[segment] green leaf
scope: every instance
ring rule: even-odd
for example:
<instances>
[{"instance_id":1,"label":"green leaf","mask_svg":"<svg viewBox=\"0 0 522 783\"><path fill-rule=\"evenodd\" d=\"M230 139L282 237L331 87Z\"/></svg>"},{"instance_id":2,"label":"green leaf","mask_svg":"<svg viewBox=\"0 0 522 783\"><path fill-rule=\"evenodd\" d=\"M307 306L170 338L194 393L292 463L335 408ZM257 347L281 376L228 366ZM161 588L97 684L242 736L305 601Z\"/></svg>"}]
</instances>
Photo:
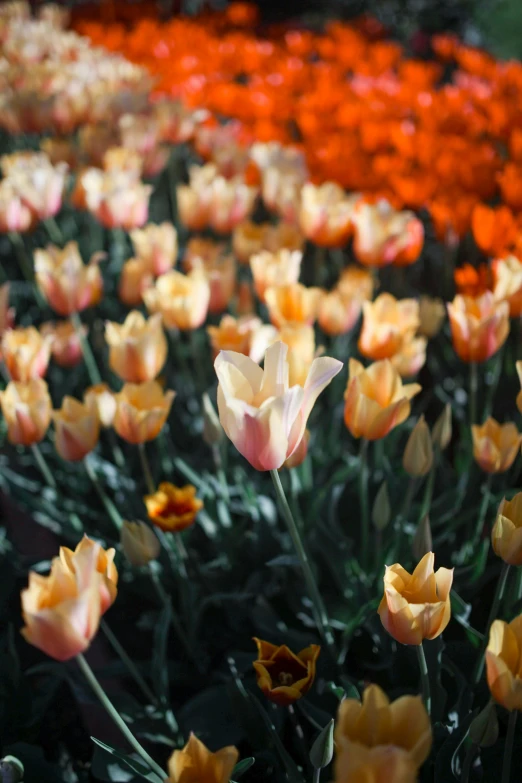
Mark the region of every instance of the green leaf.
<instances>
[{"instance_id":1,"label":"green leaf","mask_svg":"<svg viewBox=\"0 0 522 783\"><path fill-rule=\"evenodd\" d=\"M162 704L168 704L169 683L167 659L167 647L172 614L172 608L170 603L165 603L157 621L154 634L154 641L152 663L152 677L155 691Z\"/></svg>"},{"instance_id":2,"label":"green leaf","mask_svg":"<svg viewBox=\"0 0 522 783\"><path fill-rule=\"evenodd\" d=\"M260 702L256 697L249 693L248 698L257 710L278 753L285 767L290 783L302 783L302 777L295 763L286 750L279 736L271 719Z\"/></svg>"},{"instance_id":3,"label":"green leaf","mask_svg":"<svg viewBox=\"0 0 522 783\"><path fill-rule=\"evenodd\" d=\"M254 765L255 761L254 757L251 757L244 759L237 764L236 765L232 773L233 777L238 779L249 769Z\"/></svg>"},{"instance_id":4,"label":"green leaf","mask_svg":"<svg viewBox=\"0 0 522 783\"><path fill-rule=\"evenodd\" d=\"M334 719L331 719L329 723L324 727L315 740L310 751L309 757L312 764L316 770L322 769L328 766L332 760L334 749L334 741L333 737L334 729Z\"/></svg>"},{"instance_id":5,"label":"green leaf","mask_svg":"<svg viewBox=\"0 0 522 783\"><path fill-rule=\"evenodd\" d=\"M91 736L91 740L101 749L115 758L141 777L151 783L163 783L155 772L148 769L145 765L131 757L117 750L97 739Z\"/></svg>"}]
</instances>

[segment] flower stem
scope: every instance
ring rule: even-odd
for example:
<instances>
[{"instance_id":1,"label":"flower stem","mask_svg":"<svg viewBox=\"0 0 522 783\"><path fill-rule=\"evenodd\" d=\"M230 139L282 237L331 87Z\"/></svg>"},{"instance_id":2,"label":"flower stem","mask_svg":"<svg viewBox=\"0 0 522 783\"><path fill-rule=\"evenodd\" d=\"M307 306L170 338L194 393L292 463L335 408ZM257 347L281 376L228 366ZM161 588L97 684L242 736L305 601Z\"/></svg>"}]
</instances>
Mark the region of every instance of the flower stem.
<instances>
[{"instance_id":1,"label":"flower stem","mask_svg":"<svg viewBox=\"0 0 522 783\"><path fill-rule=\"evenodd\" d=\"M149 755L134 736L118 712L109 699L83 655L79 653L76 658L80 668L98 698L109 715L132 747L139 755L151 770L157 774L161 780L167 780L168 776Z\"/></svg>"},{"instance_id":2,"label":"flower stem","mask_svg":"<svg viewBox=\"0 0 522 783\"><path fill-rule=\"evenodd\" d=\"M369 548L369 517L368 494L368 447L369 443L366 438L362 438L360 446L359 485L360 516L361 532L361 558L363 567L368 568Z\"/></svg>"},{"instance_id":3,"label":"flower stem","mask_svg":"<svg viewBox=\"0 0 522 783\"><path fill-rule=\"evenodd\" d=\"M305 763L307 762L309 757L308 750L305 740L304 732L295 710L292 704L288 705L288 710L293 728L295 732L304 762Z\"/></svg>"},{"instance_id":4,"label":"flower stem","mask_svg":"<svg viewBox=\"0 0 522 783\"><path fill-rule=\"evenodd\" d=\"M478 375L477 362L471 362L470 365L469 394L469 412L470 426L476 424L477 410Z\"/></svg>"},{"instance_id":5,"label":"flower stem","mask_svg":"<svg viewBox=\"0 0 522 783\"><path fill-rule=\"evenodd\" d=\"M91 383L94 385L100 384L102 379L97 366L96 361L88 340L83 330L81 320L79 315L77 312L73 312L70 317L72 323L75 329L76 333L81 345L83 357L85 362Z\"/></svg>"},{"instance_id":6,"label":"flower stem","mask_svg":"<svg viewBox=\"0 0 522 783\"><path fill-rule=\"evenodd\" d=\"M104 619L101 619L100 628L115 651L127 668L132 677L150 703L156 706L157 702L156 698L142 676L134 663L120 643Z\"/></svg>"},{"instance_id":7,"label":"flower stem","mask_svg":"<svg viewBox=\"0 0 522 783\"><path fill-rule=\"evenodd\" d=\"M9 232L9 238L15 250L18 263L23 276L28 284L32 287L37 303L42 307L46 307L46 301L35 282L35 278L33 266L28 258L23 239L21 235L17 232Z\"/></svg>"},{"instance_id":8,"label":"flower stem","mask_svg":"<svg viewBox=\"0 0 522 783\"><path fill-rule=\"evenodd\" d=\"M51 472L39 447L37 443L31 445L31 450L41 472L43 477L50 488L57 490L57 485L54 477Z\"/></svg>"},{"instance_id":9,"label":"flower stem","mask_svg":"<svg viewBox=\"0 0 522 783\"><path fill-rule=\"evenodd\" d=\"M472 543L473 548L475 548L479 542L483 528L485 519L489 506L491 495L491 487L493 476L493 474L489 474L484 486L484 490L483 497L479 512L475 529L473 536Z\"/></svg>"},{"instance_id":10,"label":"flower stem","mask_svg":"<svg viewBox=\"0 0 522 783\"><path fill-rule=\"evenodd\" d=\"M207 384L204 368L205 364L200 353L198 342L198 335L197 330L193 329L190 332L190 349L193 366L195 370L195 381L196 391L202 392L206 390Z\"/></svg>"},{"instance_id":11,"label":"flower stem","mask_svg":"<svg viewBox=\"0 0 522 783\"><path fill-rule=\"evenodd\" d=\"M228 485L225 472L223 468L223 461L219 444L213 444L212 451L216 471L221 488L221 492L224 502L228 504L230 500Z\"/></svg>"},{"instance_id":12,"label":"flower stem","mask_svg":"<svg viewBox=\"0 0 522 783\"><path fill-rule=\"evenodd\" d=\"M508 722L508 728L504 752L501 783L510 783L511 775L511 766L516 723L518 715L518 711L516 709L511 711Z\"/></svg>"},{"instance_id":13,"label":"flower stem","mask_svg":"<svg viewBox=\"0 0 522 783\"><path fill-rule=\"evenodd\" d=\"M327 613L309 562L308 557L295 522L280 480L278 470L270 470L275 489L278 504L283 515L297 555L300 562L308 593L313 606L317 625L326 643L337 659L332 631L330 627Z\"/></svg>"},{"instance_id":14,"label":"flower stem","mask_svg":"<svg viewBox=\"0 0 522 783\"><path fill-rule=\"evenodd\" d=\"M505 590L510 569L510 564L504 563L498 580L496 589L486 627L483 641L482 642L477 663L475 669L473 680L475 687L481 678L484 666L484 658L485 652L489 639L489 633L492 623L496 619Z\"/></svg>"},{"instance_id":15,"label":"flower stem","mask_svg":"<svg viewBox=\"0 0 522 783\"><path fill-rule=\"evenodd\" d=\"M87 473L96 490L96 491L108 514L118 530L118 532L121 528L123 523L123 518L110 498L109 498L100 482L98 477L92 465L88 455L84 458L83 463Z\"/></svg>"},{"instance_id":16,"label":"flower stem","mask_svg":"<svg viewBox=\"0 0 522 783\"><path fill-rule=\"evenodd\" d=\"M314 768L313 774L312 783L320 783L321 768Z\"/></svg>"},{"instance_id":17,"label":"flower stem","mask_svg":"<svg viewBox=\"0 0 522 783\"><path fill-rule=\"evenodd\" d=\"M156 488L149 462L146 452L145 443L143 442L138 445L141 464L144 475L147 488L149 494L154 494Z\"/></svg>"},{"instance_id":18,"label":"flower stem","mask_svg":"<svg viewBox=\"0 0 522 783\"><path fill-rule=\"evenodd\" d=\"M427 664L425 655L422 643L416 647L419 667L420 670L423 700L429 716L431 713L431 700L430 683Z\"/></svg>"},{"instance_id":19,"label":"flower stem","mask_svg":"<svg viewBox=\"0 0 522 783\"><path fill-rule=\"evenodd\" d=\"M194 661L198 658L195 655L186 633L172 607L171 599L165 591L155 570L149 566L149 570L153 584L162 603L170 608L170 620L175 631L186 653L189 660ZM200 668L199 660L195 668Z\"/></svg>"},{"instance_id":20,"label":"flower stem","mask_svg":"<svg viewBox=\"0 0 522 783\"><path fill-rule=\"evenodd\" d=\"M62 245L64 240L63 235L54 217L48 217L44 222L44 224L51 240L55 244Z\"/></svg>"}]
</instances>

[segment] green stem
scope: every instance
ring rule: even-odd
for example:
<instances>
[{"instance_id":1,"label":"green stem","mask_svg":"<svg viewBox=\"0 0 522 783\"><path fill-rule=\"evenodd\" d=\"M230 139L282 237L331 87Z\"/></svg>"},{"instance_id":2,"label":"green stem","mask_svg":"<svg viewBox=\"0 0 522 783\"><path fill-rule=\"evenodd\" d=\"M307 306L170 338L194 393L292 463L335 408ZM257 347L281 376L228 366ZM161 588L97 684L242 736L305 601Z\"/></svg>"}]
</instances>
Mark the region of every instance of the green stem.
<instances>
[{"instance_id":1,"label":"green stem","mask_svg":"<svg viewBox=\"0 0 522 783\"><path fill-rule=\"evenodd\" d=\"M96 361L88 340L83 330L81 320L79 315L77 312L73 312L70 317L72 323L75 329L76 334L80 342L83 356L87 369L91 383L91 384L96 385L101 383L102 379L96 363Z\"/></svg>"},{"instance_id":2,"label":"green stem","mask_svg":"<svg viewBox=\"0 0 522 783\"><path fill-rule=\"evenodd\" d=\"M308 749L306 743L304 734L303 729L294 708L292 704L288 705L288 710L290 717L291 722L299 744L304 763L307 763L309 756Z\"/></svg>"},{"instance_id":3,"label":"green stem","mask_svg":"<svg viewBox=\"0 0 522 783\"><path fill-rule=\"evenodd\" d=\"M320 783L320 781L321 769L315 768L313 772L313 774L312 783Z\"/></svg>"},{"instance_id":4,"label":"green stem","mask_svg":"<svg viewBox=\"0 0 522 783\"><path fill-rule=\"evenodd\" d=\"M360 520L361 528L361 557L363 568L368 568L369 550L369 516L368 493L368 447L369 443L366 438L362 438L360 446L359 483Z\"/></svg>"},{"instance_id":5,"label":"green stem","mask_svg":"<svg viewBox=\"0 0 522 783\"><path fill-rule=\"evenodd\" d=\"M145 443L141 442L138 446L141 464L144 475L147 488L149 494L154 494L156 489L149 462L146 451Z\"/></svg>"},{"instance_id":6,"label":"green stem","mask_svg":"<svg viewBox=\"0 0 522 783\"><path fill-rule=\"evenodd\" d=\"M20 270L27 283L34 285L34 273L26 253L24 242L21 236L18 232L9 232L9 238L14 248Z\"/></svg>"},{"instance_id":7,"label":"green stem","mask_svg":"<svg viewBox=\"0 0 522 783\"><path fill-rule=\"evenodd\" d=\"M212 444L212 452L216 471L221 489L221 493L226 504L229 504L230 500L228 485L223 467L220 446L218 443Z\"/></svg>"},{"instance_id":8,"label":"green stem","mask_svg":"<svg viewBox=\"0 0 522 783\"><path fill-rule=\"evenodd\" d=\"M478 368L476 362L471 362L470 365L469 394L469 411L470 427L476 423L477 413L477 402L478 380Z\"/></svg>"},{"instance_id":9,"label":"green stem","mask_svg":"<svg viewBox=\"0 0 522 783\"><path fill-rule=\"evenodd\" d=\"M518 715L518 711L516 710L511 711L508 722L508 728L504 752L501 783L510 783L511 777L511 766L512 760L514 739L515 735L516 723Z\"/></svg>"},{"instance_id":10,"label":"green stem","mask_svg":"<svg viewBox=\"0 0 522 783\"><path fill-rule=\"evenodd\" d=\"M430 683L427 664L425 655L422 643L416 647L419 667L420 670L423 700L429 716L431 713L431 702Z\"/></svg>"},{"instance_id":11,"label":"green stem","mask_svg":"<svg viewBox=\"0 0 522 783\"><path fill-rule=\"evenodd\" d=\"M64 241L63 235L54 217L50 217L43 221L50 238L53 243L57 245L62 245Z\"/></svg>"},{"instance_id":12,"label":"green stem","mask_svg":"<svg viewBox=\"0 0 522 783\"><path fill-rule=\"evenodd\" d=\"M87 473L96 490L96 491L108 514L115 525L118 531L120 531L123 523L123 518L110 498L109 498L100 482L95 470L90 461L90 455L88 455L84 458L83 463Z\"/></svg>"},{"instance_id":13,"label":"green stem","mask_svg":"<svg viewBox=\"0 0 522 783\"><path fill-rule=\"evenodd\" d=\"M134 663L111 630L106 621L102 618L100 627L112 647L126 667L134 680L151 704L156 705L157 701L154 695L142 676Z\"/></svg>"},{"instance_id":14,"label":"green stem","mask_svg":"<svg viewBox=\"0 0 522 783\"><path fill-rule=\"evenodd\" d=\"M161 780L168 780L168 776L149 755L134 736L118 712L109 699L83 655L81 653L77 655L76 659L83 673L96 695L107 712L132 747L144 761L149 768L159 776Z\"/></svg>"},{"instance_id":15,"label":"green stem","mask_svg":"<svg viewBox=\"0 0 522 783\"><path fill-rule=\"evenodd\" d=\"M510 565L504 562L497 584L496 589L486 627L483 641L479 653L479 657L475 669L473 680L475 687L481 678L484 666L484 655L489 639L489 634L492 623L496 619L505 590L510 569Z\"/></svg>"},{"instance_id":16,"label":"green stem","mask_svg":"<svg viewBox=\"0 0 522 783\"><path fill-rule=\"evenodd\" d=\"M198 395L206 390L207 386L207 382L204 369L206 363L201 359L203 358L200 353L198 342L198 334L197 330L193 329L190 332L190 349L193 366L195 369L195 384Z\"/></svg>"},{"instance_id":17,"label":"green stem","mask_svg":"<svg viewBox=\"0 0 522 783\"><path fill-rule=\"evenodd\" d=\"M405 521L407 520L409 513L415 494L417 487L417 479L414 477L410 477L403 504L399 515L402 520Z\"/></svg>"},{"instance_id":18,"label":"green stem","mask_svg":"<svg viewBox=\"0 0 522 783\"><path fill-rule=\"evenodd\" d=\"M197 655L195 656L188 638L175 612L172 607L172 603L170 597L165 591L158 576L154 568L149 567L149 570L153 584L162 603L170 608L170 619L173 627L190 661L196 661ZM200 663L195 666L199 669Z\"/></svg>"},{"instance_id":19,"label":"green stem","mask_svg":"<svg viewBox=\"0 0 522 783\"><path fill-rule=\"evenodd\" d=\"M472 766L477 754L478 747L475 743L471 743L468 747L465 758L463 764L461 776L460 783L468 783L471 770Z\"/></svg>"},{"instance_id":20,"label":"green stem","mask_svg":"<svg viewBox=\"0 0 522 783\"><path fill-rule=\"evenodd\" d=\"M54 477L51 472L41 451L37 443L31 445L31 450L41 472L43 477L50 488L57 491L57 484Z\"/></svg>"},{"instance_id":21,"label":"green stem","mask_svg":"<svg viewBox=\"0 0 522 783\"><path fill-rule=\"evenodd\" d=\"M277 470L270 470L275 489L277 501L284 518L297 555L300 562L308 593L314 609L315 619L319 629L326 643L337 659L332 631L330 627L327 613L309 562L308 557L288 503Z\"/></svg>"},{"instance_id":22,"label":"green stem","mask_svg":"<svg viewBox=\"0 0 522 783\"><path fill-rule=\"evenodd\" d=\"M418 519L421 520L430 513L431 506L433 495L435 479L439 457L439 450L435 448L434 452L432 465L430 469L426 483L421 509Z\"/></svg>"},{"instance_id":23,"label":"green stem","mask_svg":"<svg viewBox=\"0 0 522 783\"><path fill-rule=\"evenodd\" d=\"M476 547L480 540L491 496L491 487L493 476L493 474L489 474L484 486L483 497L479 512L475 529L472 540L472 545L473 549Z\"/></svg>"}]
</instances>

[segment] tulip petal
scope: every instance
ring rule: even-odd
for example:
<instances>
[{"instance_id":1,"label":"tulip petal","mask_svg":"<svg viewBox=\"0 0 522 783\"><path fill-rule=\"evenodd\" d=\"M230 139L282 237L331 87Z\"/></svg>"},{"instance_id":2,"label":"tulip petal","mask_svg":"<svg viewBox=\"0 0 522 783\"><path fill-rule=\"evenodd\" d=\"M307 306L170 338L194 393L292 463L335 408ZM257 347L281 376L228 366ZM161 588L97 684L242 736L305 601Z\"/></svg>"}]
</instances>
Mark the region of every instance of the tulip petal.
<instances>
[{"instance_id":1,"label":"tulip petal","mask_svg":"<svg viewBox=\"0 0 522 783\"><path fill-rule=\"evenodd\" d=\"M264 366L263 377L260 390L263 398L283 396L288 389L288 364L287 359L288 347L285 343L278 341L266 349L264 360Z\"/></svg>"},{"instance_id":2,"label":"tulip petal","mask_svg":"<svg viewBox=\"0 0 522 783\"><path fill-rule=\"evenodd\" d=\"M239 353L231 351L221 351L216 358L214 365L220 384L223 383L222 376L224 367L231 365L238 370L250 386L253 395L257 394L261 388L263 380L263 370L249 357Z\"/></svg>"}]
</instances>

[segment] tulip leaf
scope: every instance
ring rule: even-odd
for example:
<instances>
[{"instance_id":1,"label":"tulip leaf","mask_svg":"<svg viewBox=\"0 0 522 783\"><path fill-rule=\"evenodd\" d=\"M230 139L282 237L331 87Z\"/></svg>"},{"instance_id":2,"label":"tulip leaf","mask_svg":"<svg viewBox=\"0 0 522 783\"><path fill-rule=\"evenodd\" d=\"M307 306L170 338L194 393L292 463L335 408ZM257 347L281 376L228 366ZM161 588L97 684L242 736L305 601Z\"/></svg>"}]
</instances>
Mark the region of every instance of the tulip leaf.
<instances>
[{"instance_id":1,"label":"tulip leaf","mask_svg":"<svg viewBox=\"0 0 522 783\"><path fill-rule=\"evenodd\" d=\"M232 774L235 779L239 779L244 773L254 765L255 761L254 757L249 757L244 759L237 764L234 768Z\"/></svg>"},{"instance_id":2,"label":"tulip leaf","mask_svg":"<svg viewBox=\"0 0 522 783\"><path fill-rule=\"evenodd\" d=\"M248 697L257 710L266 728L270 738L274 745L285 767L290 783L302 783L302 778L296 765L292 758L286 750L280 738L270 717L260 702L256 697L249 693Z\"/></svg>"},{"instance_id":3,"label":"tulip leaf","mask_svg":"<svg viewBox=\"0 0 522 783\"><path fill-rule=\"evenodd\" d=\"M109 754L125 765L131 770L142 778L152 783L162 783L158 775L143 764L137 761L132 757L121 752L104 743L96 738L91 736L91 740L100 748L105 752Z\"/></svg>"}]
</instances>

